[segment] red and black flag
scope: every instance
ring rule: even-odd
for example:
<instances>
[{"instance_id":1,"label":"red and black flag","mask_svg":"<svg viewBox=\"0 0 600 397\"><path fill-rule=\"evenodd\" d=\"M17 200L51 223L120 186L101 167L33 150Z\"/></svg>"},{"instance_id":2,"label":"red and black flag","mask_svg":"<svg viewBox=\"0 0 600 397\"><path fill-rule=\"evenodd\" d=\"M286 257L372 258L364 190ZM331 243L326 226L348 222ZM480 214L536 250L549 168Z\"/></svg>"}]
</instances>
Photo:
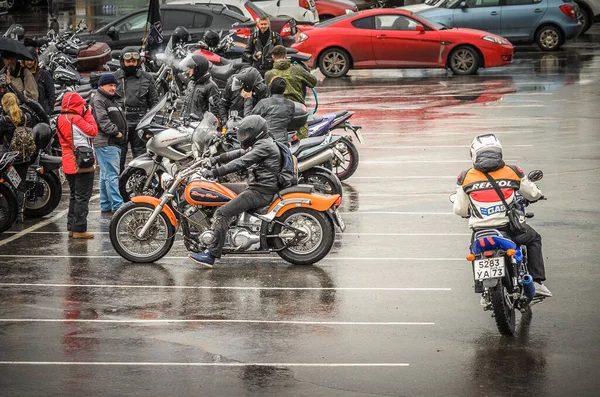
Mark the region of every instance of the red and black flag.
<instances>
[{"instance_id":1,"label":"red and black flag","mask_svg":"<svg viewBox=\"0 0 600 397\"><path fill-rule=\"evenodd\" d=\"M148 17L149 29L147 37L146 48L147 50L151 50L156 48L160 46L163 41L163 33L161 21L160 9L159 0L150 0L149 6Z\"/></svg>"}]
</instances>

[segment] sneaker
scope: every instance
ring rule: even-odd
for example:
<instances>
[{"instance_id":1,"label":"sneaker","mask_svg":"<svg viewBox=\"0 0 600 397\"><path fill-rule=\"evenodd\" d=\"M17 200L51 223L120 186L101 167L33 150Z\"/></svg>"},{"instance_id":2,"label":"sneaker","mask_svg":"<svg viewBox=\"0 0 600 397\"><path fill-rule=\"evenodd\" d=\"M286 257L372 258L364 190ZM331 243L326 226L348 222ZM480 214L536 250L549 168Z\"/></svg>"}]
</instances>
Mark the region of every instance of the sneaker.
<instances>
[{"instance_id":1,"label":"sneaker","mask_svg":"<svg viewBox=\"0 0 600 397\"><path fill-rule=\"evenodd\" d=\"M216 258L209 253L208 251L203 251L205 252L187 254L189 255L187 256L196 263L203 265L209 268L213 268L214 263Z\"/></svg>"},{"instance_id":2,"label":"sneaker","mask_svg":"<svg viewBox=\"0 0 600 397\"><path fill-rule=\"evenodd\" d=\"M73 234L72 238L75 239L92 239L94 238L94 234L90 232L73 232Z\"/></svg>"},{"instance_id":3,"label":"sneaker","mask_svg":"<svg viewBox=\"0 0 600 397\"><path fill-rule=\"evenodd\" d=\"M551 297L553 296L551 292L544 284L536 282L534 282L535 291L535 295L543 296L544 297Z\"/></svg>"}]
</instances>

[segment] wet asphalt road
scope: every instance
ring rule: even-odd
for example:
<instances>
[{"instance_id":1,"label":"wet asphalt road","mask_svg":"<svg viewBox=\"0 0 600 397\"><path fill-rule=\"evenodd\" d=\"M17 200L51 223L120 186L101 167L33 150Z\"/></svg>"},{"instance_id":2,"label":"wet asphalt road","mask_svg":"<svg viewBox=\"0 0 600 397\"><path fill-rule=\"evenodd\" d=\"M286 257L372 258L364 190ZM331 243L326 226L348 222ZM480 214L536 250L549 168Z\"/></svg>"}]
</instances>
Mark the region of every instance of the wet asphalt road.
<instances>
[{"instance_id":1,"label":"wet asphalt road","mask_svg":"<svg viewBox=\"0 0 600 397\"><path fill-rule=\"evenodd\" d=\"M347 183L342 207L348 231L339 236L330 256L314 267L292 267L275 256L252 259L226 256L213 271L198 267L186 259L183 245L177 242L168 257L155 264L133 265L116 256L107 235L109 216L100 215L97 196L92 200L89 229L98 235L91 242L67 240L65 202L47 219L25 221L0 238L0 396L164 395L191 396L201 395L432 396L592 396L600 386L598 260L600 139L600 25L584 37L553 54L544 54L533 48L520 48L512 66L482 71L477 77L458 78L441 71L354 71L349 79L320 81L319 89L320 113L344 109L356 111L352 121L364 126L359 170ZM468 146L475 133L496 133L505 146L505 158L527 170L542 168L546 175L540 186L549 199L530 208L537 216L529 222L543 235L549 286L555 297L533 308L533 317L522 320L518 338L500 337L489 314L481 309L478 295L473 293L470 265L464 259L469 239L466 221L453 215L447 196L454 191L456 174L469 167Z\"/></svg>"}]
</instances>

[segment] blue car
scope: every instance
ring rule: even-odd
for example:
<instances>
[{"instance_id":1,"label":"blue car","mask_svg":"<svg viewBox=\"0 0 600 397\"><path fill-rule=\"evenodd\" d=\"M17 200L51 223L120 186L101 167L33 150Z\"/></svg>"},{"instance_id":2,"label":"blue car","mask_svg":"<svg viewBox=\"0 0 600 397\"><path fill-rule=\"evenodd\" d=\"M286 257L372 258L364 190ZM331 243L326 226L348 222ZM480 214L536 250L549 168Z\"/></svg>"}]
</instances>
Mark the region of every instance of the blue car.
<instances>
[{"instance_id":1,"label":"blue car","mask_svg":"<svg viewBox=\"0 0 600 397\"><path fill-rule=\"evenodd\" d=\"M513 43L536 43L543 51L554 51L561 47L565 42L578 36L582 29L582 24L577 20L578 5L571 0L450 0L438 8L431 8L417 13L449 27L472 28L490 32L504 37Z\"/></svg>"}]
</instances>

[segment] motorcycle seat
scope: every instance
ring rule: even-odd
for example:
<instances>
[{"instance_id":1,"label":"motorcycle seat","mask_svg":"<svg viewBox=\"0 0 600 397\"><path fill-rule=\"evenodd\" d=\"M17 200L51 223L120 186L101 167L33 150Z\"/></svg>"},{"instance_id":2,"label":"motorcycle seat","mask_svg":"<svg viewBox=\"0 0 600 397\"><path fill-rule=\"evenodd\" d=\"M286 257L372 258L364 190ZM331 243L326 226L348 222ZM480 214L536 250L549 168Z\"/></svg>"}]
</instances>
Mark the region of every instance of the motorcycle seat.
<instances>
[{"instance_id":1,"label":"motorcycle seat","mask_svg":"<svg viewBox=\"0 0 600 397\"><path fill-rule=\"evenodd\" d=\"M80 85L89 85L90 83L90 77L86 77L84 76L80 78Z\"/></svg>"},{"instance_id":2,"label":"motorcycle seat","mask_svg":"<svg viewBox=\"0 0 600 397\"><path fill-rule=\"evenodd\" d=\"M213 64L209 70L211 75L215 78L223 81L227 81L228 78L235 73L236 69L234 62L224 66L218 66Z\"/></svg>"},{"instance_id":3,"label":"motorcycle seat","mask_svg":"<svg viewBox=\"0 0 600 397\"><path fill-rule=\"evenodd\" d=\"M297 185L284 189L280 191L274 195L273 200L274 201L286 194L293 193L311 193L314 191L314 187L311 185L307 185L303 184L301 185ZM253 214L260 215L266 215L271 205L272 204L262 207L256 209L252 211ZM228 185L227 183L223 185Z\"/></svg>"},{"instance_id":4,"label":"motorcycle seat","mask_svg":"<svg viewBox=\"0 0 600 397\"><path fill-rule=\"evenodd\" d=\"M320 122L323 120L323 116L315 115L309 115L307 122L309 126Z\"/></svg>"},{"instance_id":5,"label":"motorcycle seat","mask_svg":"<svg viewBox=\"0 0 600 397\"><path fill-rule=\"evenodd\" d=\"M321 136L317 137L311 137L300 140L293 144L292 145L290 149L291 153L295 155L295 154L300 152L305 149L312 147L318 146L319 145L324 141L325 137Z\"/></svg>"},{"instance_id":6,"label":"motorcycle seat","mask_svg":"<svg viewBox=\"0 0 600 397\"><path fill-rule=\"evenodd\" d=\"M43 165L46 170L50 171L56 169L60 167L62 163L62 157L54 156L42 153L40 156L40 164Z\"/></svg>"},{"instance_id":7,"label":"motorcycle seat","mask_svg":"<svg viewBox=\"0 0 600 397\"><path fill-rule=\"evenodd\" d=\"M346 110L343 110L335 112L335 117L338 118L343 116L347 114L349 112Z\"/></svg>"}]
</instances>

